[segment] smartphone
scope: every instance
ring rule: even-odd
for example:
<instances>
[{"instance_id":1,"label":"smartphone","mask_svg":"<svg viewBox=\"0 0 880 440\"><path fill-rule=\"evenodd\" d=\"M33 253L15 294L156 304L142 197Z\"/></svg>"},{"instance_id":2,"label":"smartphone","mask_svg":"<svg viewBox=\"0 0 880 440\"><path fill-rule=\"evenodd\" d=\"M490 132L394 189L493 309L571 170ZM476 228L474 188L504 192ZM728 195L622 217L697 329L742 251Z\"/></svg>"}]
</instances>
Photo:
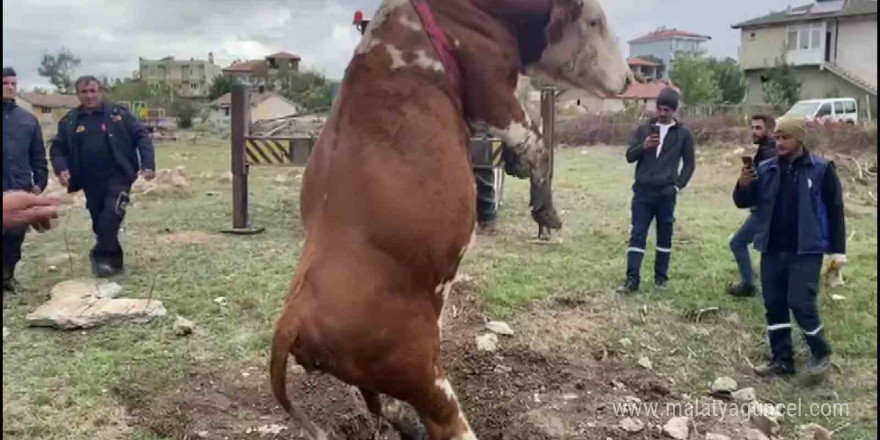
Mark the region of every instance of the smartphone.
<instances>
[{"instance_id":1,"label":"smartphone","mask_svg":"<svg viewBox=\"0 0 880 440\"><path fill-rule=\"evenodd\" d=\"M659 136L660 132L660 127L657 125L651 125L649 134Z\"/></svg>"},{"instance_id":2,"label":"smartphone","mask_svg":"<svg viewBox=\"0 0 880 440\"><path fill-rule=\"evenodd\" d=\"M750 168L754 168L755 166L754 161L752 156L742 156L741 159L744 166Z\"/></svg>"}]
</instances>

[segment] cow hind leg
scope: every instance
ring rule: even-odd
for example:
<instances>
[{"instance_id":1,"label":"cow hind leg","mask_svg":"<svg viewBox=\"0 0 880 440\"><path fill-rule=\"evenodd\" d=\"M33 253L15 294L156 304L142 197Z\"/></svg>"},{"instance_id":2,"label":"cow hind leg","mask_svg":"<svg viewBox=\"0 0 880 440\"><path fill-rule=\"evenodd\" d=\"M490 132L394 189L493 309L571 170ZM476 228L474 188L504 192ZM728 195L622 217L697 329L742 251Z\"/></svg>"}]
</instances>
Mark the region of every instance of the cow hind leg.
<instances>
[{"instance_id":1,"label":"cow hind leg","mask_svg":"<svg viewBox=\"0 0 880 440\"><path fill-rule=\"evenodd\" d=\"M442 373L437 375L433 383L423 389L415 407L427 429L431 440L477 440L459 405L456 395L447 377Z\"/></svg>"},{"instance_id":2,"label":"cow hind leg","mask_svg":"<svg viewBox=\"0 0 880 440\"><path fill-rule=\"evenodd\" d=\"M360 391L371 414L376 415L376 431L374 434L374 438L378 439L381 433L382 421L386 421L397 431L400 436L401 440L418 440L423 437L419 432L418 427L408 424L400 410L401 409L400 402L395 400L387 409L383 407L379 394L360 387Z\"/></svg>"}]
</instances>

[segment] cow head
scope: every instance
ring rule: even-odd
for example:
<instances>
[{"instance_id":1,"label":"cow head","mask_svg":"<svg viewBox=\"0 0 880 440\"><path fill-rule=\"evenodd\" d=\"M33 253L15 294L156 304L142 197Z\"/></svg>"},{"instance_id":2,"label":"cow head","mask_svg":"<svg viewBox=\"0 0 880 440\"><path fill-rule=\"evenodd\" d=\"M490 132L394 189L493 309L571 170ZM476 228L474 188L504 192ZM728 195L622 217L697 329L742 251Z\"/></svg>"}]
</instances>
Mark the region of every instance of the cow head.
<instances>
[{"instance_id":1,"label":"cow head","mask_svg":"<svg viewBox=\"0 0 880 440\"><path fill-rule=\"evenodd\" d=\"M602 8L597 0L533 0L549 7L549 19L544 29L545 45L538 59L525 66L527 74L532 77L563 86L588 90L597 90L610 95L621 93L634 78L621 52L615 37ZM516 0L521 4L526 0Z\"/></svg>"}]
</instances>

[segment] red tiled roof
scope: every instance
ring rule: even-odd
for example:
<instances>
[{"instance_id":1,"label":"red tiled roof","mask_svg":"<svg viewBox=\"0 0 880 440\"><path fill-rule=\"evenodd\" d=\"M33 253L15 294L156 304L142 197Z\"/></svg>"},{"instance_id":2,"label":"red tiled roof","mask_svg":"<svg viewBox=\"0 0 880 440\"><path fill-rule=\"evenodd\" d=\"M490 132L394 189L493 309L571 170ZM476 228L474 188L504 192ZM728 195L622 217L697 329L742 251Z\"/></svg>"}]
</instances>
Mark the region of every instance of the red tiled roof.
<instances>
[{"instance_id":1,"label":"red tiled roof","mask_svg":"<svg viewBox=\"0 0 880 440\"><path fill-rule=\"evenodd\" d=\"M630 41L627 43L641 43L669 39L674 37L693 38L704 40L708 40L712 37L678 30L674 28L670 29L660 28L648 34Z\"/></svg>"},{"instance_id":2,"label":"red tiled roof","mask_svg":"<svg viewBox=\"0 0 880 440\"><path fill-rule=\"evenodd\" d=\"M232 64L232 65L221 70L224 72L244 72L242 73L252 72L258 70L265 65L265 60L250 60Z\"/></svg>"},{"instance_id":3,"label":"red tiled roof","mask_svg":"<svg viewBox=\"0 0 880 440\"><path fill-rule=\"evenodd\" d=\"M655 62L645 59L637 57L627 58L626 62L630 66L658 66L659 64Z\"/></svg>"},{"instance_id":4,"label":"red tiled roof","mask_svg":"<svg viewBox=\"0 0 880 440\"><path fill-rule=\"evenodd\" d=\"M658 80L642 83L635 82L630 84L630 85L624 93L618 96L619 98L628 99L656 99L660 92L665 88L670 87L680 92L679 88L675 87L672 83L667 80Z\"/></svg>"},{"instance_id":5,"label":"red tiled roof","mask_svg":"<svg viewBox=\"0 0 880 440\"><path fill-rule=\"evenodd\" d=\"M281 51L274 54L269 55L265 58L289 59L296 60L302 60L299 56L285 51Z\"/></svg>"}]
</instances>

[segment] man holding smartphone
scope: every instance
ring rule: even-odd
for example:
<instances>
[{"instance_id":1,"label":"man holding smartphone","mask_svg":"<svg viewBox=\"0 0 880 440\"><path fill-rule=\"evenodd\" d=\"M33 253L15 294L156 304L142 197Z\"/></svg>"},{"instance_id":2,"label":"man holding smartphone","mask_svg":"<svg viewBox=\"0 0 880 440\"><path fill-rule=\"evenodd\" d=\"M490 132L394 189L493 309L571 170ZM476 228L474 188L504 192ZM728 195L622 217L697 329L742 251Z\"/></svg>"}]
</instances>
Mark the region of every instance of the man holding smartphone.
<instances>
[{"instance_id":1,"label":"man holding smartphone","mask_svg":"<svg viewBox=\"0 0 880 440\"><path fill-rule=\"evenodd\" d=\"M730 247L738 267L741 279L739 283L730 285L727 290L728 294L738 297L750 297L755 295L757 290L754 280L754 274L748 247L754 240L759 231L759 223L757 218L754 214L757 208L753 206L750 210L750 214L730 241ZM759 164L766 160L775 158L777 154L775 139L771 136L775 128L775 120L767 115L756 114L751 117L751 134L753 142L759 146L755 155L742 157L744 167L756 171Z\"/></svg>"},{"instance_id":2,"label":"man holding smartphone","mask_svg":"<svg viewBox=\"0 0 880 440\"><path fill-rule=\"evenodd\" d=\"M805 145L806 123L805 118L783 118L778 121L774 134L777 145L778 158L761 162L756 170L744 166L733 193L734 204L739 208L756 207L755 216L759 224L759 232L755 239L755 247L761 254L760 271L772 359L769 364L755 369L756 374L763 376L791 375L795 372L790 315L794 316L813 355L807 366L806 378L812 382L823 380L830 366L831 349L825 338L817 304L820 274L824 255L829 253L832 267L837 271L846 264L846 240L844 206L842 187L833 162L812 154Z\"/></svg>"},{"instance_id":3,"label":"man holding smartphone","mask_svg":"<svg viewBox=\"0 0 880 440\"><path fill-rule=\"evenodd\" d=\"M129 191L139 172L147 181L155 177L154 149L151 137L147 129L124 107L114 104L105 104L101 84L94 76L84 76L75 81L75 90L82 105L70 111L59 123L58 133L50 148L51 161L60 183L72 193L82 189L86 198L86 206L91 216L96 242L90 253L93 274L97 277L109 277L123 272L123 250L118 239L118 232L124 218L129 198Z\"/></svg>"},{"instance_id":4,"label":"man holding smartphone","mask_svg":"<svg viewBox=\"0 0 880 440\"><path fill-rule=\"evenodd\" d=\"M641 265L645 252L647 234L651 221L656 219L657 238L654 271L655 292L662 293L667 290L668 272L671 256L675 204L678 193L686 187L695 170L695 152L692 133L674 117L679 104L679 94L674 88L665 88L659 94L656 103L656 116L636 129L626 152L626 158L629 163L637 163L635 173L634 194L631 207L631 235L627 252L626 282L617 290L621 293L634 293L639 290Z\"/></svg>"}]
</instances>

